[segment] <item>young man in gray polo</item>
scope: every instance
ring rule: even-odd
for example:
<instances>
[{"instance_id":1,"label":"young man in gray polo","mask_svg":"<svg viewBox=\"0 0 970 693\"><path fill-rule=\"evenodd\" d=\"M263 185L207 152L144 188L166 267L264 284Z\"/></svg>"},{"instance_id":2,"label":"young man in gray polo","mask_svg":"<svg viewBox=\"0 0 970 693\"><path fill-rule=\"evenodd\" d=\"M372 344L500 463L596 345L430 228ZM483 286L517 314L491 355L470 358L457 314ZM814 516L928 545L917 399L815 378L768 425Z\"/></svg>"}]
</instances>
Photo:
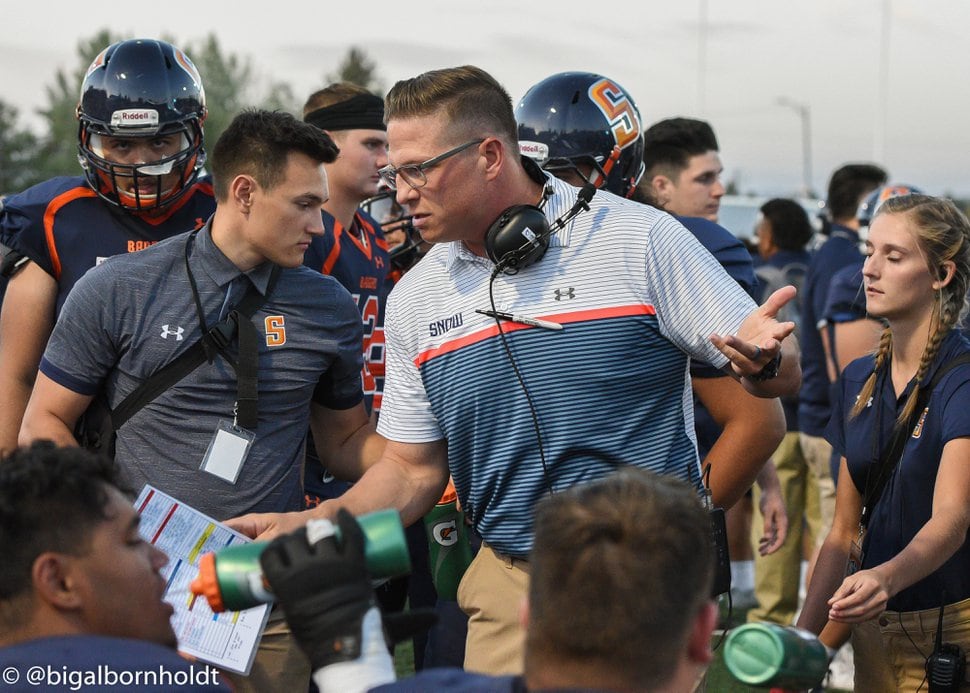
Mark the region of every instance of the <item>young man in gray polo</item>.
<instances>
[{"instance_id":1,"label":"young man in gray polo","mask_svg":"<svg viewBox=\"0 0 970 693\"><path fill-rule=\"evenodd\" d=\"M329 195L323 164L334 160L338 149L321 130L281 113L248 110L237 117L215 145L211 161L217 201L217 211L201 231L177 236L139 253L112 259L88 273L68 298L44 355L19 438L24 444L43 437L72 446L74 424L96 394L103 393L114 408L137 386L186 350L240 301L251 285L266 298L250 320L237 315L240 337L255 332L257 387L255 416L245 414L235 367L246 362L235 338L221 355L211 351L211 358L139 410L118 432L116 457L130 485L137 489L147 482L220 520L251 511L284 512L302 508L301 474L307 426L312 427L320 456L336 474L355 478L384 446L369 422L361 395L361 321L350 295L336 281L301 265L311 238L323 232L320 210ZM306 685L310 674L295 651L271 662L257 658L256 671L244 683L256 690L295 690ZM274 282L274 265L282 268Z\"/></svg>"}]
</instances>

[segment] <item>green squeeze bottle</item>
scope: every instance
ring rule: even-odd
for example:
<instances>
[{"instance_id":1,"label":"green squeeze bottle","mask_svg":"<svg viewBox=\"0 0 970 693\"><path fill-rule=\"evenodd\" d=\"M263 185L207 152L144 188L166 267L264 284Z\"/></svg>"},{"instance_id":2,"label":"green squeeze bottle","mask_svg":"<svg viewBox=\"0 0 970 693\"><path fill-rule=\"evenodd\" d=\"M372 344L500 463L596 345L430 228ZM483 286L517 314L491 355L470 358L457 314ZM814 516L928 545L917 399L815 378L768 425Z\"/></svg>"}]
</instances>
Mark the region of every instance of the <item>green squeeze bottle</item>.
<instances>
[{"instance_id":1,"label":"green squeeze bottle","mask_svg":"<svg viewBox=\"0 0 970 693\"><path fill-rule=\"evenodd\" d=\"M268 542L252 542L224 548L216 552L204 554L199 561L199 575L191 584L191 593L205 597L214 612L243 610L276 600L264 578L259 559ZM369 574L376 579L393 577L409 573L411 569L410 558L399 514L396 510L390 509L362 515L356 518L365 536L365 558ZM308 522L306 530L311 543L333 534L340 540L340 529L328 519L316 519Z\"/></svg>"},{"instance_id":2,"label":"green squeeze bottle","mask_svg":"<svg viewBox=\"0 0 970 693\"><path fill-rule=\"evenodd\" d=\"M733 629L725 641L723 657L727 668L736 679L748 685L791 690L804 690L814 688L821 684L828 670L829 658L826 648L812 633L793 627L787 627L772 623L748 623Z\"/></svg>"}]
</instances>

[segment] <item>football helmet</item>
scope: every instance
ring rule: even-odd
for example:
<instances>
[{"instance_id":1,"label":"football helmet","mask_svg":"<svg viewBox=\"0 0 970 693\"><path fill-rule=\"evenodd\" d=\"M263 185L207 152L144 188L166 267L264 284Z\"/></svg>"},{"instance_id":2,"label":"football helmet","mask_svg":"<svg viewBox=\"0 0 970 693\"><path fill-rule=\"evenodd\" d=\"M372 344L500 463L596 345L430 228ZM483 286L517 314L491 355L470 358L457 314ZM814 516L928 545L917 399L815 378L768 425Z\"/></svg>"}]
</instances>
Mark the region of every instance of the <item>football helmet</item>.
<instances>
[{"instance_id":1,"label":"football helmet","mask_svg":"<svg viewBox=\"0 0 970 693\"><path fill-rule=\"evenodd\" d=\"M398 270L405 271L414 265L423 255L427 248L412 222L413 216L406 214L404 210L395 200L396 191L385 188L376 195L363 201L360 206L362 210L378 222L389 245L389 255L393 266ZM399 233L404 235L400 242L396 242L395 236Z\"/></svg>"},{"instance_id":2,"label":"football helmet","mask_svg":"<svg viewBox=\"0 0 970 693\"><path fill-rule=\"evenodd\" d=\"M630 197L644 171L642 158L644 142L640 113L632 97L616 82L601 75L583 72L564 72L552 75L530 88L518 103L515 109L521 155L535 159L549 173L565 170L574 171L597 186L624 197Z\"/></svg>"},{"instance_id":3,"label":"football helmet","mask_svg":"<svg viewBox=\"0 0 970 693\"><path fill-rule=\"evenodd\" d=\"M868 227L882 203L891 198L901 196L912 194L922 194L923 191L913 186L902 184L892 184L879 187L871 193L867 195L859 206L856 215L861 227Z\"/></svg>"},{"instance_id":4,"label":"football helmet","mask_svg":"<svg viewBox=\"0 0 970 693\"><path fill-rule=\"evenodd\" d=\"M116 43L103 50L90 65L82 82L76 114L79 121L78 158L89 183L101 198L113 205L140 212L155 210L175 202L191 187L205 163L202 124L206 116L204 89L197 68L181 50L163 41L147 39L133 39ZM155 161L120 163L106 157L102 137L137 138L154 138L171 135L179 137L178 152Z\"/></svg>"}]
</instances>

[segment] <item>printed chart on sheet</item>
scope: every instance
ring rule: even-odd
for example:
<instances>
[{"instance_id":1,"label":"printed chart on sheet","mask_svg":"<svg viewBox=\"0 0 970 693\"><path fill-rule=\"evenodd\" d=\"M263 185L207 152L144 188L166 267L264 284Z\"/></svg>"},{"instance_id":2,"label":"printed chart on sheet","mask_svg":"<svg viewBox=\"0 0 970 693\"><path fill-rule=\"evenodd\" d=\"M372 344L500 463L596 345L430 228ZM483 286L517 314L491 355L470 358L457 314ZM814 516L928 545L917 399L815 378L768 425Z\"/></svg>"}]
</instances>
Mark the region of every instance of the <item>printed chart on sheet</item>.
<instances>
[{"instance_id":1,"label":"printed chart on sheet","mask_svg":"<svg viewBox=\"0 0 970 693\"><path fill-rule=\"evenodd\" d=\"M161 571L167 582L165 600L176 609L171 621L182 653L227 670L248 674L270 610L269 604L238 612L213 613L204 597L193 596L189 586L198 573L198 560L203 554L235 544L250 542L248 538L147 484L134 503L141 517L139 531L142 537L167 554L170 562Z\"/></svg>"}]
</instances>

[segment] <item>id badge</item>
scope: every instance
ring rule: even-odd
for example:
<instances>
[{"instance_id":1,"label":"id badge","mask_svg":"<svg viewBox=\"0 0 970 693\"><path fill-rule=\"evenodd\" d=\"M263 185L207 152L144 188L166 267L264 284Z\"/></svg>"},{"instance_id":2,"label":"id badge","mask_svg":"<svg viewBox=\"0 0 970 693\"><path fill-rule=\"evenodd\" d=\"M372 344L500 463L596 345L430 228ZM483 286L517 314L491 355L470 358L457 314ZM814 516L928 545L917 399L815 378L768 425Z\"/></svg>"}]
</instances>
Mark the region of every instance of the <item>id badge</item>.
<instances>
[{"instance_id":1,"label":"id badge","mask_svg":"<svg viewBox=\"0 0 970 693\"><path fill-rule=\"evenodd\" d=\"M845 573L846 577L855 573L861 569L864 558L864 554L862 548L866 530L860 526L859 534L851 543L848 556Z\"/></svg>"},{"instance_id":2,"label":"id badge","mask_svg":"<svg viewBox=\"0 0 970 693\"><path fill-rule=\"evenodd\" d=\"M234 484L245 461L255 437L254 433L238 426L222 418L218 424L217 429L208 447L201 464L200 469Z\"/></svg>"}]
</instances>

